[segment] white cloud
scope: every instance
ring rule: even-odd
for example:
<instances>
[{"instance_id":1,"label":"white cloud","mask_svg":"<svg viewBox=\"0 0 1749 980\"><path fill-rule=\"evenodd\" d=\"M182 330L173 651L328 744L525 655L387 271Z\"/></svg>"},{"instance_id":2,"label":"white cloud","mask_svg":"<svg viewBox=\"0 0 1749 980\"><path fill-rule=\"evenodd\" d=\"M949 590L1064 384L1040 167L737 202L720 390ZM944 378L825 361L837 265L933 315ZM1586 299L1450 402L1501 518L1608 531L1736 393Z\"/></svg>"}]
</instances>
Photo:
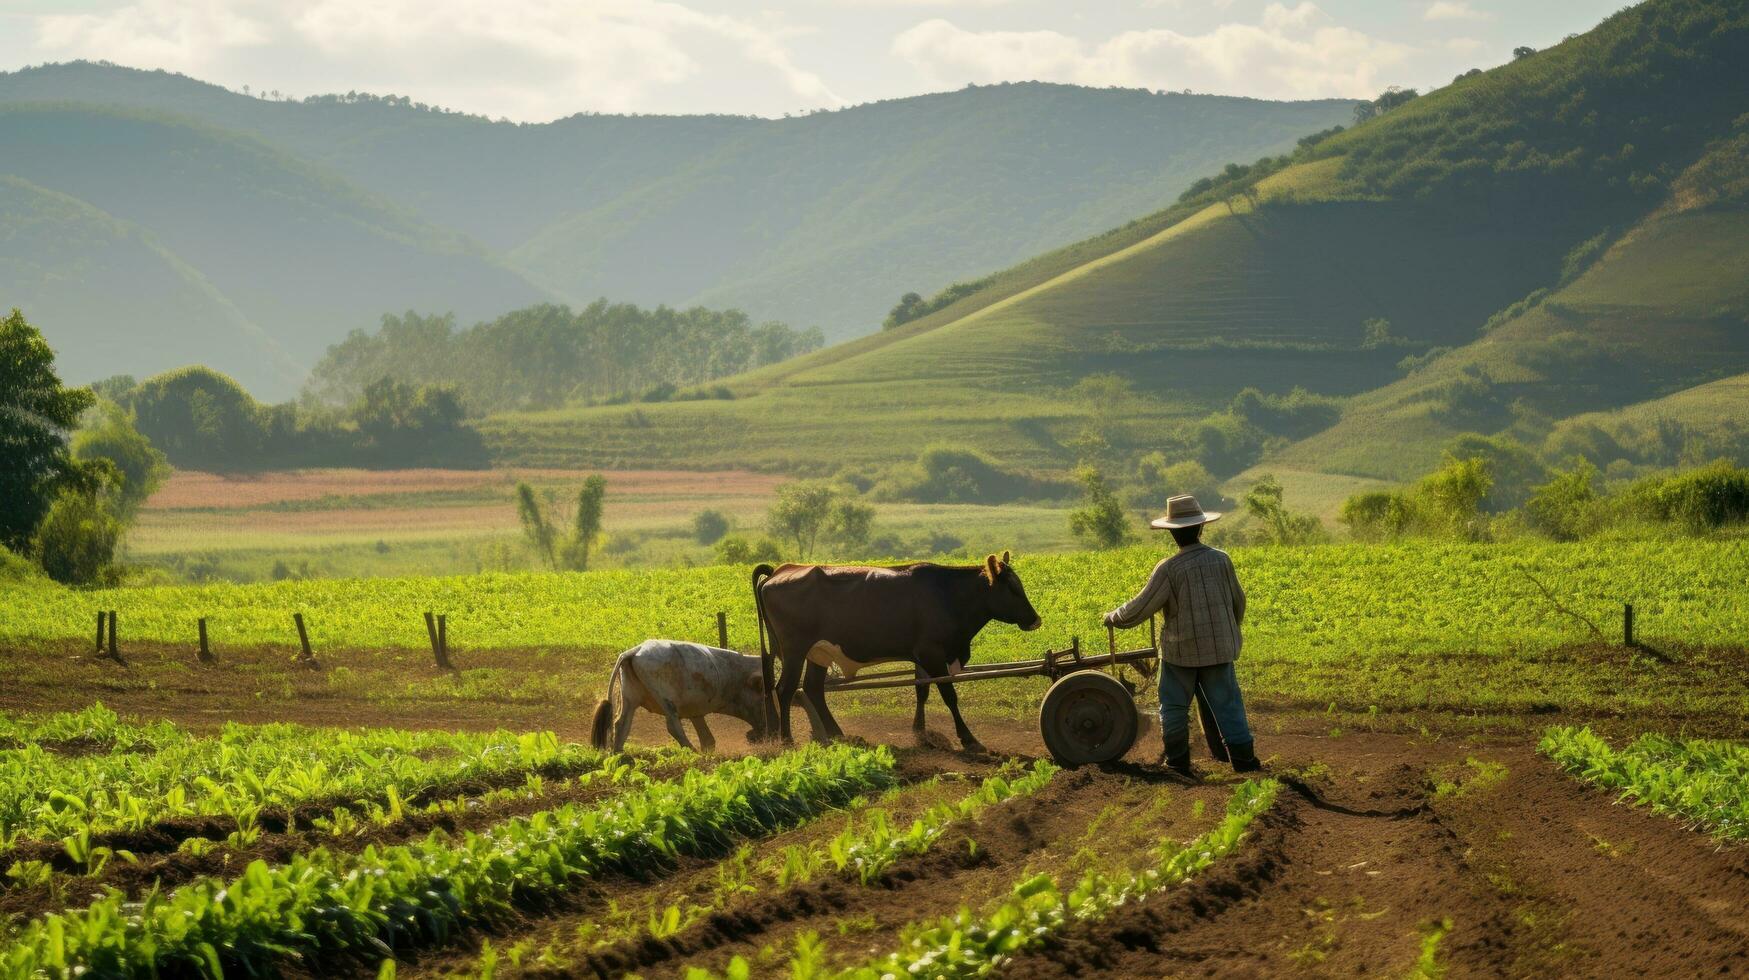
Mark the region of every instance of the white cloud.
<instances>
[{"instance_id":1,"label":"white cloud","mask_svg":"<svg viewBox=\"0 0 1749 980\"><path fill-rule=\"evenodd\" d=\"M1460 20L1482 21L1492 19L1492 14L1474 9L1467 0L1436 0L1426 7L1423 16L1427 21Z\"/></svg>"},{"instance_id":2,"label":"white cloud","mask_svg":"<svg viewBox=\"0 0 1749 980\"><path fill-rule=\"evenodd\" d=\"M1473 54L1483 49L1486 45L1478 39L1469 37L1455 37L1445 41L1445 47L1452 52L1459 54Z\"/></svg>"},{"instance_id":3,"label":"white cloud","mask_svg":"<svg viewBox=\"0 0 1749 980\"><path fill-rule=\"evenodd\" d=\"M937 85L1036 79L1089 85L1202 90L1274 98L1333 96L1372 97L1384 84L1383 71L1403 63L1413 49L1334 24L1314 3L1304 2L1291 6L1271 2L1257 24L1227 23L1200 34L1189 35L1165 29L1128 30L1094 44L1056 31L969 31L941 18L927 20L897 35L891 49Z\"/></svg>"},{"instance_id":4,"label":"white cloud","mask_svg":"<svg viewBox=\"0 0 1749 980\"><path fill-rule=\"evenodd\" d=\"M50 14L35 18L34 50L47 57L104 59L145 67L160 67L227 82L252 81L290 88L294 82L270 74L312 78L306 91L352 88L410 94L424 101L523 119L547 119L587 108L614 111L642 110L660 90L730 76L744 89L765 85L783 105L832 106L844 104L819 75L796 64L786 42L797 32L780 24L704 12L667 0L494 0L488 4L469 0L310 0L131 0L102 13Z\"/></svg>"}]
</instances>

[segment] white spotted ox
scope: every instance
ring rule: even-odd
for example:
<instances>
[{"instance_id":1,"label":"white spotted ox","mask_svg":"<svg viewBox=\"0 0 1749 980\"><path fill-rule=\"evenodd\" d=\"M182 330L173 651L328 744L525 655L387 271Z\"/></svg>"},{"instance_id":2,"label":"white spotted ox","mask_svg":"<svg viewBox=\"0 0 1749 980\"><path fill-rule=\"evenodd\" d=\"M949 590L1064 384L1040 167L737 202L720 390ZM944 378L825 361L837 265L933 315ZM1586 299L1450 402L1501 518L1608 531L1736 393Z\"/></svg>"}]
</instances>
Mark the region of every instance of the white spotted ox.
<instances>
[{"instance_id":1,"label":"white spotted ox","mask_svg":"<svg viewBox=\"0 0 1749 980\"><path fill-rule=\"evenodd\" d=\"M750 741L765 737L765 697L760 658L702 644L652 638L618 656L610 679L607 697L598 704L592 722L592 746L623 751L638 707L664 716L669 733L684 747L693 748L681 724L683 718L694 723L703 752L713 751L715 741L703 717L708 714L727 714L751 724ZM619 702L614 701L614 685L619 686Z\"/></svg>"}]
</instances>

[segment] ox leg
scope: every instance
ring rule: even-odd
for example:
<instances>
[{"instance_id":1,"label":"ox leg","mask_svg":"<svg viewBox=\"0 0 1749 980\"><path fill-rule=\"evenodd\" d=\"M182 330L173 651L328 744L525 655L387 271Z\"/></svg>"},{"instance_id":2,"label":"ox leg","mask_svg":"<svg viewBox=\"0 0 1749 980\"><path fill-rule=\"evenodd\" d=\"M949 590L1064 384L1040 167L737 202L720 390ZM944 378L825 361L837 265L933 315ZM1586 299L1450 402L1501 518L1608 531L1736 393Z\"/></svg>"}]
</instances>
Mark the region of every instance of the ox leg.
<instances>
[{"instance_id":1,"label":"ox leg","mask_svg":"<svg viewBox=\"0 0 1749 980\"><path fill-rule=\"evenodd\" d=\"M714 753L716 743L712 734L706 723L704 716L700 716L691 720L698 736L701 751L706 754Z\"/></svg>"},{"instance_id":2,"label":"ox leg","mask_svg":"<svg viewBox=\"0 0 1749 980\"><path fill-rule=\"evenodd\" d=\"M697 751L688 738L674 705L666 699L657 698L657 702L665 716L667 729L680 745L690 750Z\"/></svg>"},{"instance_id":3,"label":"ox leg","mask_svg":"<svg viewBox=\"0 0 1749 980\"><path fill-rule=\"evenodd\" d=\"M793 664L786 658L777 685L779 732L782 742L787 745L793 744L790 720L791 707L801 679L801 670L799 665ZM804 698L804 704L808 707L808 702Z\"/></svg>"},{"instance_id":4,"label":"ox leg","mask_svg":"<svg viewBox=\"0 0 1749 980\"><path fill-rule=\"evenodd\" d=\"M810 661L807 665L802 682L803 693L812 709L809 720L815 727L815 740L841 740L844 735L827 707L825 695L826 668Z\"/></svg>"},{"instance_id":5,"label":"ox leg","mask_svg":"<svg viewBox=\"0 0 1749 980\"><path fill-rule=\"evenodd\" d=\"M949 710L958 736L965 750L983 752L988 750L973 736L962 717L957 702L957 695L952 682L942 682L937 685L941 698Z\"/></svg>"},{"instance_id":6,"label":"ox leg","mask_svg":"<svg viewBox=\"0 0 1749 980\"><path fill-rule=\"evenodd\" d=\"M925 716L925 706L929 696L929 686L920 684L915 687L916 697L916 704L912 728L914 733L921 735L926 731ZM928 675L919 667L916 672L918 679L925 679Z\"/></svg>"}]
</instances>

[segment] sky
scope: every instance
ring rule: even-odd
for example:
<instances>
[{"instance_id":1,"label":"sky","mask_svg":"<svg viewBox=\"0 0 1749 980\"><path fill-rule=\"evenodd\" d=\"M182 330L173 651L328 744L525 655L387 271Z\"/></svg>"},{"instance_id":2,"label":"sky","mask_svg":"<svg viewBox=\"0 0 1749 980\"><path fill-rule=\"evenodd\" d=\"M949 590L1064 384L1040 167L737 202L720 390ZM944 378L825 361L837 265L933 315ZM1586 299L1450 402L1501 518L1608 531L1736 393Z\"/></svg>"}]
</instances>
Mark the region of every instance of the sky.
<instances>
[{"instance_id":1,"label":"sky","mask_svg":"<svg viewBox=\"0 0 1749 980\"><path fill-rule=\"evenodd\" d=\"M352 90L395 95L497 118L539 122L580 112L723 113L776 116L1002 81L1036 80L1286 99L1374 96L1389 85L1435 88L1465 69L1501 64L1518 44L1543 47L1591 27L1622 5L1622 0L1043 0L335 0L0 0L0 70L81 58L176 71L232 88L299 96Z\"/></svg>"}]
</instances>

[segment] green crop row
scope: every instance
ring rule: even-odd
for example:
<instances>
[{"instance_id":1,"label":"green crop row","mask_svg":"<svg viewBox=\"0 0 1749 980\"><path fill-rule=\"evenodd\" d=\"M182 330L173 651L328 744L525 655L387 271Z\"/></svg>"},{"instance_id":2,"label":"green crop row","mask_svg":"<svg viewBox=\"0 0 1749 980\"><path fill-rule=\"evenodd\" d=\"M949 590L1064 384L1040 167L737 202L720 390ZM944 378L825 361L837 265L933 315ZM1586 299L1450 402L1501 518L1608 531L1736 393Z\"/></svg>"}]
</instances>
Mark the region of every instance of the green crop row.
<instances>
[{"instance_id":1,"label":"green crop row","mask_svg":"<svg viewBox=\"0 0 1749 980\"><path fill-rule=\"evenodd\" d=\"M173 725L129 726L100 705L81 713L33 719L0 718L0 730L30 734L63 733L110 742L109 752L66 756L32 741L0 751L0 844L9 849L21 839L74 841L107 832L137 830L175 818L223 816L246 831L265 808L291 808L307 803L404 804L433 789L484 777L501 777L536 771L582 772L600 766L609 756L587 747L561 742L551 733L452 733L436 731L314 729L293 724L226 725L216 737L198 737Z\"/></svg>"},{"instance_id":2,"label":"green crop row","mask_svg":"<svg viewBox=\"0 0 1749 980\"><path fill-rule=\"evenodd\" d=\"M1539 743L1539 749L1567 771L1602 788L1618 792L1623 799L1644 804L1661 813L1693 822L1722 838L1749 841L1749 744L1705 739L1679 739L1657 734L1642 735L1619 750L1587 728L1551 727Z\"/></svg>"},{"instance_id":3,"label":"green crop row","mask_svg":"<svg viewBox=\"0 0 1749 980\"><path fill-rule=\"evenodd\" d=\"M1031 770L1011 780L999 774L986 778L978 788L954 803L939 803L902 830L893 824L884 810L872 809L862 814L860 822L854 819L827 845L829 857L839 872L853 874L865 885L874 883L891 864L906 856L925 853L952 823L974 817L989 807L1012 798L1028 796L1043 788L1061 770L1049 760L1040 759L1034 762Z\"/></svg>"},{"instance_id":4,"label":"green crop row","mask_svg":"<svg viewBox=\"0 0 1749 980\"><path fill-rule=\"evenodd\" d=\"M981 916L964 907L955 915L907 927L902 948L869 964L838 971L827 966L824 946L812 935L801 936L790 965L796 980L889 980L896 977L929 977L933 980L987 975L1017 954L1044 943L1055 933L1075 921L1098 921L1113 909L1186 881L1238 847L1252 821L1273 805L1280 784L1268 779L1236 785L1221 823L1186 844L1163 841L1152 864L1135 872L1112 874L1089 871L1067 891L1048 874L1038 874L1018 884L1009 896ZM753 971L745 958L735 957L726 971L727 980L747 980ZM693 967L686 972L687 980L713 980L718 975Z\"/></svg>"},{"instance_id":5,"label":"green crop row","mask_svg":"<svg viewBox=\"0 0 1749 980\"><path fill-rule=\"evenodd\" d=\"M50 916L30 924L0 959L0 977L21 979L42 977L261 974L287 955L301 957L306 967L342 957L377 960L394 951L443 942L462 926L492 919L549 896L603 869L646 875L667 869L678 855L721 856L741 837L770 833L895 780L891 752L839 746L805 748L770 759L752 757L723 763L707 774L693 769L678 781L652 782L595 807L567 806L512 820L457 840L436 832L422 842L342 855L318 848L275 868L255 861L234 881L205 880L134 903L115 892L85 910Z\"/></svg>"}]
</instances>

